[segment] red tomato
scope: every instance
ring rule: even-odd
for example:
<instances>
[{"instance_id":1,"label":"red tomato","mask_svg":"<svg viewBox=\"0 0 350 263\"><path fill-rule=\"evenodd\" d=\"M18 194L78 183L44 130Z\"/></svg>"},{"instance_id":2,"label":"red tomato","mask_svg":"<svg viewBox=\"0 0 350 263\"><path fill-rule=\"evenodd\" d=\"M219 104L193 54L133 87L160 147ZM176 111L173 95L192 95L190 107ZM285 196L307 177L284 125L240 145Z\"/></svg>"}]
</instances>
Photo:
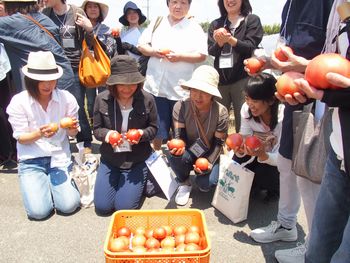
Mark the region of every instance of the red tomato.
<instances>
[{"instance_id":1,"label":"red tomato","mask_svg":"<svg viewBox=\"0 0 350 263\"><path fill-rule=\"evenodd\" d=\"M199 227L195 225L191 225L188 230L188 232L195 232L199 234L200 232L200 228Z\"/></svg>"},{"instance_id":2,"label":"red tomato","mask_svg":"<svg viewBox=\"0 0 350 263\"><path fill-rule=\"evenodd\" d=\"M125 236L121 236L117 238L120 239L124 241L127 246L129 246L130 242L130 241L129 237Z\"/></svg>"},{"instance_id":3,"label":"red tomato","mask_svg":"<svg viewBox=\"0 0 350 263\"><path fill-rule=\"evenodd\" d=\"M229 135L228 136L226 140L226 144L230 149L234 149L241 146L243 142L243 138L241 134L237 133L233 133Z\"/></svg>"},{"instance_id":4,"label":"red tomato","mask_svg":"<svg viewBox=\"0 0 350 263\"><path fill-rule=\"evenodd\" d=\"M171 226L167 225L163 225L162 227L166 230L166 234L167 236L171 236L173 234L173 230Z\"/></svg>"},{"instance_id":5,"label":"red tomato","mask_svg":"<svg viewBox=\"0 0 350 263\"><path fill-rule=\"evenodd\" d=\"M109 135L109 142L112 146L113 145L119 142L122 137L121 134L116 131L115 131Z\"/></svg>"},{"instance_id":6,"label":"red tomato","mask_svg":"<svg viewBox=\"0 0 350 263\"><path fill-rule=\"evenodd\" d=\"M193 243L198 244L199 244L200 238L200 237L199 233L195 232L188 232L185 236L185 244Z\"/></svg>"},{"instance_id":7,"label":"red tomato","mask_svg":"<svg viewBox=\"0 0 350 263\"><path fill-rule=\"evenodd\" d=\"M60 127L65 129L69 128L72 128L74 124L74 122L72 118L70 117L65 117L61 119L60 123Z\"/></svg>"},{"instance_id":8,"label":"red tomato","mask_svg":"<svg viewBox=\"0 0 350 263\"><path fill-rule=\"evenodd\" d=\"M156 249L160 248L160 243L156 238L150 237L152 238L148 238L146 241L145 246L147 249L156 248L158 248Z\"/></svg>"},{"instance_id":9,"label":"red tomato","mask_svg":"<svg viewBox=\"0 0 350 263\"><path fill-rule=\"evenodd\" d=\"M253 135L251 136L247 136L245 139L245 145L251 149L252 150L256 150L261 146L261 142L260 139Z\"/></svg>"},{"instance_id":10,"label":"red tomato","mask_svg":"<svg viewBox=\"0 0 350 263\"><path fill-rule=\"evenodd\" d=\"M143 235L138 234L134 236L133 237L131 241L132 243L132 247L144 246L146 242L146 237Z\"/></svg>"},{"instance_id":11,"label":"red tomato","mask_svg":"<svg viewBox=\"0 0 350 263\"><path fill-rule=\"evenodd\" d=\"M139 235L137 234L141 235L145 235L146 230L145 227L141 226L139 227L138 227L134 230L133 234L134 232L134 235Z\"/></svg>"},{"instance_id":12,"label":"red tomato","mask_svg":"<svg viewBox=\"0 0 350 263\"><path fill-rule=\"evenodd\" d=\"M320 89L337 88L329 83L326 78L326 73L332 72L340 74L348 78L350 77L350 62L338 54L329 53L327 54L322 54L317 56L310 61L306 69L305 74L305 78L309 83L310 85Z\"/></svg>"},{"instance_id":13,"label":"red tomato","mask_svg":"<svg viewBox=\"0 0 350 263\"><path fill-rule=\"evenodd\" d=\"M117 237L123 236L130 237L131 233L131 231L128 227L124 226L122 227L120 227L117 231Z\"/></svg>"},{"instance_id":14,"label":"red tomato","mask_svg":"<svg viewBox=\"0 0 350 263\"><path fill-rule=\"evenodd\" d=\"M125 251L129 248L128 247L123 239L119 238L113 238L113 236L110 240L109 247L112 252L120 252Z\"/></svg>"},{"instance_id":15,"label":"red tomato","mask_svg":"<svg viewBox=\"0 0 350 263\"><path fill-rule=\"evenodd\" d=\"M56 133L58 130L58 124L56 123L49 123L48 125L51 131L51 132Z\"/></svg>"},{"instance_id":16,"label":"red tomato","mask_svg":"<svg viewBox=\"0 0 350 263\"><path fill-rule=\"evenodd\" d=\"M148 229L144 232L146 233L144 234L146 237L146 238L150 239L149 238L153 237L154 230L152 229Z\"/></svg>"},{"instance_id":17,"label":"red tomato","mask_svg":"<svg viewBox=\"0 0 350 263\"><path fill-rule=\"evenodd\" d=\"M173 232L175 236L182 235L182 234L186 234L187 232L187 228L185 226L182 225L174 227Z\"/></svg>"},{"instance_id":18,"label":"red tomato","mask_svg":"<svg viewBox=\"0 0 350 263\"><path fill-rule=\"evenodd\" d=\"M159 51L162 55L166 55L170 53L172 51L169 49L164 48L166 49L162 49Z\"/></svg>"},{"instance_id":19,"label":"red tomato","mask_svg":"<svg viewBox=\"0 0 350 263\"><path fill-rule=\"evenodd\" d=\"M207 159L202 157L200 158L198 158L195 163L195 167L201 170L202 171L207 171L209 168L209 163Z\"/></svg>"},{"instance_id":20,"label":"red tomato","mask_svg":"<svg viewBox=\"0 0 350 263\"><path fill-rule=\"evenodd\" d=\"M185 234L179 234L181 235L176 235L175 238L175 242L176 246L177 246L185 242Z\"/></svg>"},{"instance_id":21,"label":"red tomato","mask_svg":"<svg viewBox=\"0 0 350 263\"><path fill-rule=\"evenodd\" d=\"M185 147L185 142L183 140L179 139L173 139L169 141L168 141L167 145L168 145L169 150L175 149L179 149Z\"/></svg>"},{"instance_id":22,"label":"red tomato","mask_svg":"<svg viewBox=\"0 0 350 263\"><path fill-rule=\"evenodd\" d=\"M161 248L169 247L174 248L175 246L175 238L170 236L168 236L164 238L161 242Z\"/></svg>"},{"instance_id":23,"label":"red tomato","mask_svg":"<svg viewBox=\"0 0 350 263\"><path fill-rule=\"evenodd\" d=\"M276 58L282 62L284 62L288 61L288 57L284 54L280 46L279 48L277 48L274 52L274 56L275 54ZM287 46L283 46L283 50L289 51L288 52L293 54L294 53L292 49L291 48Z\"/></svg>"},{"instance_id":24,"label":"red tomato","mask_svg":"<svg viewBox=\"0 0 350 263\"><path fill-rule=\"evenodd\" d=\"M139 254L144 253L148 250L144 247L142 246L135 246L137 247L133 247L132 250L134 253L138 253Z\"/></svg>"},{"instance_id":25,"label":"red tomato","mask_svg":"<svg viewBox=\"0 0 350 263\"><path fill-rule=\"evenodd\" d=\"M111 33L112 36L114 37L118 37L120 33L120 32L119 28L112 28Z\"/></svg>"},{"instance_id":26,"label":"red tomato","mask_svg":"<svg viewBox=\"0 0 350 263\"><path fill-rule=\"evenodd\" d=\"M163 227L159 227L155 229L154 228L153 237L159 240L161 240L165 238L167 234L165 229Z\"/></svg>"},{"instance_id":27,"label":"red tomato","mask_svg":"<svg viewBox=\"0 0 350 263\"><path fill-rule=\"evenodd\" d=\"M265 64L264 61L258 59L254 57L247 59L247 63L246 66L252 74L259 72L264 65Z\"/></svg>"},{"instance_id":28,"label":"red tomato","mask_svg":"<svg viewBox=\"0 0 350 263\"><path fill-rule=\"evenodd\" d=\"M178 252L184 252L186 247L186 244L182 243L183 244L179 244L178 247L177 245L175 250Z\"/></svg>"},{"instance_id":29,"label":"red tomato","mask_svg":"<svg viewBox=\"0 0 350 263\"><path fill-rule=\"evenodd\" d=\"M200 246L198 244L192 243L190 243L186 245L185 250L186 251L194 251L201 250Z\"/></svg>"},{"instance_id":30,"label":"red tomato","mask_svg":"<svg viewBox=\"0 0 350 263\"><path fill-rule=\"evenodd\" d=\"M126 137L126 138L132 142L135 141L139 141L139 140L141 137L141 135L139 131L137 130L139 129L131 129L127 132Z\"/></svg>"},{"instance_id":31,"label":"red tomato","mask_svg":"<svg viewBox=\"0 0 350 263\"><path fill-rule=\"evenodd\" d=\"M277 92L282 96L286 96L284 95L289 94L293 96L294 93L297 92L301 93L297 86L294 82L295 79L303 78L303 76L301 73L295 72L287 72L285 73L277 79L276 86L276 88Z\"/></svg>"}]
</instances>

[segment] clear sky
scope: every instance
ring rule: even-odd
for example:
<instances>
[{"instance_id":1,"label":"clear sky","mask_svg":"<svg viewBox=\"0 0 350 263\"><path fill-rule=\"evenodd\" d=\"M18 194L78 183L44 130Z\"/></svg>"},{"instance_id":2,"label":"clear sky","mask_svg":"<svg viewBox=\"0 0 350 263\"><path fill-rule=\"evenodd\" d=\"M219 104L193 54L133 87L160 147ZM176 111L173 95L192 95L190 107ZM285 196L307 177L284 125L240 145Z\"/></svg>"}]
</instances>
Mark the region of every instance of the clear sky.
<instances>
[{"instance_id":1,"label":"clear sky","mask_svg":"<svg viewBox=\"0 0 350 263\"><path fill-rule=\"evenodd\" d=\"M285 0L250 0L253 9L253 13L259 16L263 25L269 25L281 22L281 13ZM220 16L217 4L217 0L192 0L190 12L200 22L211 21ZM148 14L150 20L152 20L159 16L168 14L168 9L166 4L166 0L133 0L147 17ZM121 26L119 23L119 18L123 13L123 7L128 0L104 0L105 3L109 5L109 13L104 23L111 27L117 26ZM79 6L83 3L83 0L69 0L66 2L75 4ZM147 11L147 6L149 7Z\"/></svg>"}]
</instances>

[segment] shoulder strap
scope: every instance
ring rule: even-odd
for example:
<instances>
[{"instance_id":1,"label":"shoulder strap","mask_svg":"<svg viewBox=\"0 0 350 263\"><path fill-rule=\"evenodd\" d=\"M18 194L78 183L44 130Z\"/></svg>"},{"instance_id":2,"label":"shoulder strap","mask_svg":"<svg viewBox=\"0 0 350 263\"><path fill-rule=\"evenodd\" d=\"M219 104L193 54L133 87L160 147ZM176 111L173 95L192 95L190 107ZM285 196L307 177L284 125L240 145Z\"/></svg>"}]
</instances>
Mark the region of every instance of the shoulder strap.
<instances>
[{"instance_id":1,"label":"shoulder strap","mask_svg":"<svg viewBox=\"0 0 350 263\"><path fill-rule=\"evenodd\" d=\"M210 147L210 143L208 139L199 120L195 107L192 102L190 102L192 111L194 118L194 119L199 130L201 139L203 139L204 142L209 149Z\"/></svg>"},{"instance_id":2,"label":"shoulder strap","mask_svg":"<svg viewBox=\"0 0 350 263\"><path fill-rule=\"evenodd\" d=\"M154 33L157 28L160 24L163 18L162 16L158 16L152 31L152 35Z\"/></svg>"},{"instance_id":3,"label":"shoulder strap","mask_svg":"<svg viewBox=\"0 0 350 263\"><path fill-rule=\"evenodd\" d=\"M50 31L49 31L42 25L32 17L31 16L22 14L22 16L23 16L28 19L30 20L37 25L42 29L51 37L60 45L61 45L57 40L51 33Z\"/></svg>"}]
</instances>

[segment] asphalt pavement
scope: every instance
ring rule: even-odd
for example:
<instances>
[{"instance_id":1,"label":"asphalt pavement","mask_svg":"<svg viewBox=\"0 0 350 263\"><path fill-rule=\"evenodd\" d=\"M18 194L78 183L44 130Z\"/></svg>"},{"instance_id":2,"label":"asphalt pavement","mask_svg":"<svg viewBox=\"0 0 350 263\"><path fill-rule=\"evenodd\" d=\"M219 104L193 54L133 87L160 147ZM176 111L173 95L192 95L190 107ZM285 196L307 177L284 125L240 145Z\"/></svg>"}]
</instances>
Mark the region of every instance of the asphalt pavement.
<instances>
[{"instance_id":1,"label":"asphalt pavement","mask_svg":"<svg viewBox=\"0 0 350 263\"><path fill-rule=\"evenodd\" d=\"M25 262L70 262L74 263L81 262L105 262L103 246L111 216L103 217L96 215L94 208L81 209L72 215L67 216L56 214L43 221L32 221L27 218L22 202L16 167L0 167L0 262L14 262L18 263ZM298 221L298 240L294 242L276 242L268 244L260 244L253 241L249 236L250 231L255 228L269 224L271 220L275 220L278 206L278 200L267 202L263 201L263 194L259 194L250 200L250 206L247 220L237 224L233 223L210 205L214 192L203 193L194 187L189 203L184 207L177 207L174 201L174 197L169 201L162 195L145 199L141 209L158 209L197 208L204 212L211 241L210 262L219 263L232 263L236 262L243 263L277 262L274 258L274 252L279 249L290 248L295 246L297 242L303 242L305 237L306 221L303 207L299 210ZM98 146L97 142L93 146L93 152L98 153Z\"/></svg>"}]
</instances>

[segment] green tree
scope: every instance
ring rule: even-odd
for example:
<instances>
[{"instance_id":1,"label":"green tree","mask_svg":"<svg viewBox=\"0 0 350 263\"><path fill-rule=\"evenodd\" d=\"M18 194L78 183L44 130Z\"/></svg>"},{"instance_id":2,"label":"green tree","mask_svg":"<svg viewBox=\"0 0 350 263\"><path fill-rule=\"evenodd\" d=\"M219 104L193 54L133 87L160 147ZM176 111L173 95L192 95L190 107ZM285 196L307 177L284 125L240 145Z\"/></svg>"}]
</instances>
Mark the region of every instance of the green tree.
<instances>
[{"instance_id":1,"label":"green tree","mask_svg":"<svg viewBox=\"0 0 350 263\"><path fill-rule=\"evenodd\" d=\"M210 22L208 21L204 22L201 22L200 25L202 27L203 31L207 33L210 25Z\"/></svg>"},{"instance_id":2,"label":"green tree","mask_svg":"<svg viewBox=\"0 0 350 263\"><path fill-rule=\"evenodd\" d=\"M280 24L275 24L271 25L263 25L264 34L266 35L270 35L279 33L280 31Z\"/></svg>"}]
</instances>

